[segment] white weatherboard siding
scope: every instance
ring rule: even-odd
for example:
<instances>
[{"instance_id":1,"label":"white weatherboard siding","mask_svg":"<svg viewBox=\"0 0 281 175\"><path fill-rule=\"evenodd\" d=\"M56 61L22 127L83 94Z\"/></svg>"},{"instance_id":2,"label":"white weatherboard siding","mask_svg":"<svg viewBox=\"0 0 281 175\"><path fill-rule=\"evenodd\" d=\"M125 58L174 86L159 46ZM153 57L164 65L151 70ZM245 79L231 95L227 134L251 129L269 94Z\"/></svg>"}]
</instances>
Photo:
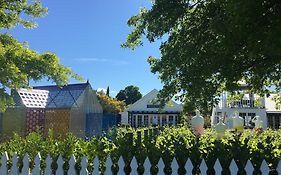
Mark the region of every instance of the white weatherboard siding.
<instances>
[{"instance_id":1,"label":"white weatherboard siding","mask_svg":"<svg viewBox=\"0 0 281 175\"><path fill-rule=\"evenodd\" d=\"M133 104L127 109L123 112L119 114L121 114L121 123L124 124L130 124L135 127L144 126L159 125L161 126L169 124L170 125L174 125L179 122L178 121L178 116L182 111L182 105L178 104L173 101L171 101L165 106L161 109L159 111L159 106L156 101L157 99L157 95L159 92L155 89L154 89Z\"/></svg>"},{"instance_id":2,"label":"white weatherboard siding","mask_svg":"<svg viewBox=\"0 0 281 175\"><path fill-rule=\"evenodd\" d=\"M154 89L148 93L139 100L133 104L126 110L124 111L141 111L154 112L158 112L159 108L147 108L147 105L151 105L155 104L152 102L155 101L159 92L155 89ZM162 111L173 112L181 112L182 110L182 105L178 104L173 101L171 101L171 104L165 106L162 110Z\"/></svg>"}]
</instances>

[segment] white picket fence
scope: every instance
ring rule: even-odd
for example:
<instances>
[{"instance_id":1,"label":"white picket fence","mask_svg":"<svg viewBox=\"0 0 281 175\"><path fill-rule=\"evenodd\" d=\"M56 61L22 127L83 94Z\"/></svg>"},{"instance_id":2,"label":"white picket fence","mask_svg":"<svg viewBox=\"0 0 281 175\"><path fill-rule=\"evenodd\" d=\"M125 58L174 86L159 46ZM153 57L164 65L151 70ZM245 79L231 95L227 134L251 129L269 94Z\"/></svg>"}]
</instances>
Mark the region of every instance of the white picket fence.
<instances>
[{"instance_id":1,"label":"white picket fence","mask_svg":"<svg viewBox=\"0 0 281 175\"><path fill-rule=\"evenodd\" d=\"M42 171L40 168L41 157L39 152L34 160L34 168L30 169L30 161L28 153L23 157L23 166L20 172L19 170L18 163L19 159L17 154L14 154L12 158L12 165L9 170L7 164L9 159L6 151L2 156L1 160L0 175L52 175L52 170L51 165L53 162L52 158L48 155L45 161L46 168ZM95 157L93 164L94 168L92 174L87 170L88 162L86 156L83 157L81 161L81 168L80 172L76 172L75 168L76 160L73 154L69 161L69 168L67 171L68 175L96 175L100 174L99 169L98 171L99 163L98 157ZM57 168L55 172L56 175L64 175L63 165L64 161L61 154L57 160ZM132 175L137 175L138 164L135 156L130 163ZM105 164L106 166L105 175L112 175L111 168L113 164L111 159L112 158L108 157ZM124 168L125 164L123 159L124 158L120 157L118 163L119 170L117 175L125 175ZM151 163L147 157L143 165L144 169L144 175L149 175L150 173ZM186 175L192 175L193 165L190 159L188 159L185 165ZM253 175L254 168L250 160L248 160L246 165L244 169L245 169L247 175ZM238 167L234 160L232 160L229 169L232 175L236 175L238 171ZM159 175L164 175L164 169L165 165L161 157L157 165ZM263 175L269 174L269 168L265 160L263 160L260 169ZM176 175L179 167L177 162L175 158L174 158L171 165L172 171L172 175ZM221 165L218 159L217 159L214 165L215 174L220 175L222 171ZM201 175L206 175L208 168L204 159L203 159L200 166ZM280 160L276 169L279 175L281 175L281 162Z\"/></svg>"}]
</instances>

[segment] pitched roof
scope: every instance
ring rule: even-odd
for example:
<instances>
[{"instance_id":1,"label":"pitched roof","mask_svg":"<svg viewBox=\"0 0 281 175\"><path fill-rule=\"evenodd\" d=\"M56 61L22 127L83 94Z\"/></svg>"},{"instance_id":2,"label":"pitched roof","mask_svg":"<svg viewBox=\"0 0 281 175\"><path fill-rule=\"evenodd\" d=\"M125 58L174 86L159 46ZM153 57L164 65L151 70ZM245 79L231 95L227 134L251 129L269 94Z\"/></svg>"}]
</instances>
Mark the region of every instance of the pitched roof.
<instances>
[{"instance_id":1,"label":"pitched roof","mask_svg":"<svg viewBox=\"0 0 281 175\"><path fill-rule=\"evenodd\" d=\"M152 112L156 112L159 110L159 106L153 102L157 100L157 94L160 92L155 89L154 89L140 99L130 106L129 107L126 111L143 111ZM178 104L175 102L171 100L170 104L165 105L162 110L162 111L171 112L180 112L184 109L182 109L182 105Z\"/></svg>"},{"instance_id":2,"label":"pitched roof","mask_svg":"<svg viewBox=\"0 0 281 175\"><path fill-rule=\"evenodd\" d=\"M89 84L87 81L86 83L76 84L71 84L60 87L56 85L48 86L36 86L32 88L35 89L45 90L49 91L49 96L47 104L47 107L52 108L70 108L74 105L77 105L76 102L81 95Z\"/></svg>"}]
</instances>

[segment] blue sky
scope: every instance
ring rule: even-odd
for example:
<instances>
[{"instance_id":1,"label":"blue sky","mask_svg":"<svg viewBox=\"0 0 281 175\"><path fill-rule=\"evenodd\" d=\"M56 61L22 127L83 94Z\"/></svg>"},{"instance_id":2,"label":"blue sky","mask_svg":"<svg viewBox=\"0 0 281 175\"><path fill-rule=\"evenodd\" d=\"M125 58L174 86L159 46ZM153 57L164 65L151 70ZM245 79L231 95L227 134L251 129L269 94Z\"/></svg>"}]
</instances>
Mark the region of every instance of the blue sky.
<instances>
[{"instance_id":1,"label":"blue sky","mask_svg":"<svg viewBox=\"0 0 281 175\"><path fill-rule=\"evenodd\" d=\"M48 51L56 53L60 58L63 64L72 68L74 72L82 76L85 80L89 79L94 89L110 87L111 95L115 96L118 91L129 85L134 85L140 87L140 92L144 94L155 88L160 90L162 86L158 77L150 72L149 64L147 62L147 57L151 55L159 57L159 46L160 42L151 44L146 42L143 46L135 50L121 48L120 44L125 41L126 37L130 30L126 22L133 15L137 14L141 7L150 7L150 0L89 0L85 1L63 0L42 0L43 5L49 9L49 13L44 17L36 20L39 26L37 28L29 30L22 27L17 27L9 31L16 38L21 41L27 41L30 48L42 53ZM42 81L35 84L40 85L50 84L51 82ZM71 83L76 83L77 81L71 79Z\"/></svg>"}]
</instances>

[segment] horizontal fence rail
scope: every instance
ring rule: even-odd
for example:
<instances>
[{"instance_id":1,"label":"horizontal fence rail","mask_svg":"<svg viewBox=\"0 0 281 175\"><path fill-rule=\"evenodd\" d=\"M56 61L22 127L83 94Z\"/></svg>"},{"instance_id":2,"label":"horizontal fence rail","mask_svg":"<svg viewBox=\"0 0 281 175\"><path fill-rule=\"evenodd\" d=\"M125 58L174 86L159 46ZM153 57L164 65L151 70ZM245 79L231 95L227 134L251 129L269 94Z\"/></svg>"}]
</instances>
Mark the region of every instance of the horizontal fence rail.
<instances>
[{"instance_id":1,"label":"horizontal fence rail","mask_svg":"<svg viewBox=\"0 0 281 175\"><path fill-rule=\"evenodd\" d=\"M37 154L33 162L33 168L30 168L31 161L27 153L22 160L23 165L21 169L19 167L19 156L15 153L12 158L11 164L12 165L8 166L9 157L6 151L2 156L1 160L0 175L51 175L54 173L57 175L97 175L101 173L99 170L99 161L98 157L95 157L93 163L93 171L91 172L88 171L88 161L85 155L81 160L81 162L77 162L74 155L71 156L68 162L69 167L68 170L64 170L64 161L61 155L58 158L56 162L57 167L54 171L52 168L53 160L49 154L45 160L41 159L40 153ZM105 164L105 168L104 175L111 175L113 163L111 158L107 157ZM138 174L137 170L139 165L135 157L134 156L131 162L130 161L131 172L130 174L134 175ZM124 169L125 167L125 163L121 155L117 163L119 168L118 175L125 175ZM269 174L270 169L269 168L267 162L263 159L260 169L261 174L265 175ZM239 169L233 158L228 169L232 175L236 175ZM244 169L247 175L252 175L254 171L254 167L251 161L248 160ZM150 174L151 164L148 158L146 158L143 164L144 172L143 174L146 175ZM185 164L186 175L192 175L192 171L194 167L190 159L188 159ZM208 168L205 160L202 159L199 169L201 175L207 175ZM220 175L223 169L219 160L217 159L215 163L213 168L215 172L215 175ZM175 157L171 163L172 175L178 174L178 170L179 166ZM161 157L157 165L159 175L165 175L164 171L165 165ZM276 169L276 172L281 175L281 160L280 160ZM81 168L78 173L75 167L78 163ZM41 169L40 165L44 164L45 169Z\"/></svg>"}]
</instances>

